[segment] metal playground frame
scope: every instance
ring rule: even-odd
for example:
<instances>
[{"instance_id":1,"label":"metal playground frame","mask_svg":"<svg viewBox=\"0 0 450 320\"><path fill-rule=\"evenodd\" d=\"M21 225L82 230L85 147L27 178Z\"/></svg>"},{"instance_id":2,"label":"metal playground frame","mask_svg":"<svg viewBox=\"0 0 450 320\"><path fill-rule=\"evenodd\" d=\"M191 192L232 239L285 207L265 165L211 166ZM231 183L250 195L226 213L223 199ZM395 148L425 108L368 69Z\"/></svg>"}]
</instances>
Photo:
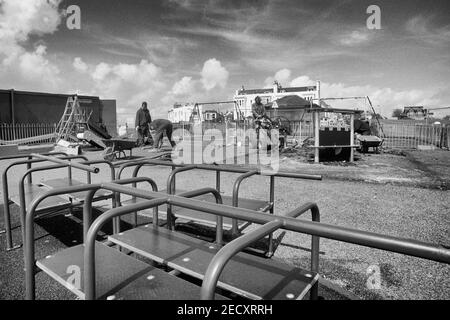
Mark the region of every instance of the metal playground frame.
<instances>
[{"instance_id":1,"label":"metal playground frame","mask_svg":"<svg viewBox=\"0 0 450 320\"><path fill-rule=\"evenodd\" d=\"M21 191L21 222L24 247L26 299L35 299L35 276L40 269L82 299L226 299L232 297L255 299L303 299L309 294L310 299L318 299L320 237L344 242L450 264L450 249L438 245L331 225L320 222L320 211L317 204L309 202L298 204L297 208L283 215L274 215L274 177L320 180L320 176L285 173L270 176L269 207L263 211L240 206L239 186L245 179L262 173L256 169L205 165L187 166L153 160L130 161L121 165L117 173L111 165L111 182L91 183L90 174L98 172L99 168L92 166L104 161L89 163L72 161L51 156L31 155L33 159L19 162L29 166L36 161L50 161L57 165L29 168L20 180L20 190L24 188L26 179L31 176L32 172L67 167L71 179L71 167L86 171L87 183L74 183L47 189L27 204ZM44 202L66 195L78 200L70 204L83 206L83 244L64 249L42 259L36 260L35 251L35 220L49 214L39 209ZM272 258L255 255L245 250L257 241L272 234L278 230L311 235L311 262L309 268L303 269ZM174 218L181 213L180 208L210 215L216 226L216 238L211 242L199 239L177 231L174 227ZM196 190L176 192L175 179L177 174L195 169L216 171L216 187L207 187ZM167 180L167 191L159 191L156 183L151 177L138 175L142 166L156 166L172 167ZM118 221L122 216L153 208L152 223L139 226L135 223L127 230L121 230ZM234 222L231 226L235 236L225 245L222 238L224 218L259 226L243 234ZM242 173L234 182L232 202L220 193L220 177L222 172ZM93 221L93 201L112 198L112 207ZM77 286L70 282L67 273L68 267L78 267L83 279ZM102 242L95 240L104 225L113 220L113 232ZM122 172L129 167L134 168L132 178L121 179ZM160 209L166 207L166 225L160 223ZM120 202L120 195L132 196L134 201L128 203ZM136 186L141 182L148 183L153 191L144 190ZM125 253L131 252L138 256L151 260L150 264ZM311 212L311 221L296 218ZM212 196L212 200L205 201L205 195Z\"/></svg>"}]
</instances>

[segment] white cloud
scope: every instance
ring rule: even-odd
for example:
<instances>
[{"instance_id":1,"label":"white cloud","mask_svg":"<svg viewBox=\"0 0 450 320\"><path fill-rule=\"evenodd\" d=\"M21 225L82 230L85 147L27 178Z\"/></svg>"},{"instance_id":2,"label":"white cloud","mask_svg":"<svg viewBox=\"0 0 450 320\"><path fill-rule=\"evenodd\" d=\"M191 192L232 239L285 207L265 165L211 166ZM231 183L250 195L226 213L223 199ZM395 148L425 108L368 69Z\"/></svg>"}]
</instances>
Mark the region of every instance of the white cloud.
<instances>
[{"instance_id":1,"label":"white cloud","mask_svg":"<svg viewBox=\"0 0 450 320\"><path fill-rule=\"evenodd\" d=\"M272 87L274 81L276 81L282 85L287 85L289 82L291 75L291 70L285 68L276 72L274 76L272 77L268 77L264 82L265 88Z\"/></svg>"},{"instance_id":2,"label":"white cloud","mask_svg":"<svg viewBox=\"0 0 450 320\"><path fill-rule=\"evenodd\" d=\"M0 5L0 83L9 87L20 87L28 90L47 89L55 89L59 81L59 68L47 58L47 47L41 43L31 51L27 50L24 46L31 35L41 36L45 34L50 34L56 31L61 21L61 13L58 8L61 0L25 0L21 1L9 0L1 0Z\"/></svg>"},{"instance_id":3,"label":"white cloud","mask_svg":"<svg viewBox=\"0 0 450 320\"><path fill-rule=\"evenodd\" d=\"M372 38L368 31L364 30L365 31L359 30L354 30L352 31L347 33L339 37L339 43L346 46L354 46L363 44L371 40Z\"/></svg>"},{"instance_id":4,"label":"white cloud","mask_svg":"<svg viewBox=\"0 0 450 320\"><path fill-rule=\"evenodd\" d=\"M15 0L2 0L0 3L1 4L0 19L0 38L3 40L8 39L17 42L22 42L27 40L30 35L42 35L55 32L61 21L61 14L58 9L61 0L23 0L19 1Z\"/></svg>"},{"instance_id":5,"label":"white cloud","mask_svg":"<svg viewBox=\"0 0 450 320\"><path fill-rule=\"evenodd\" d=\"M19 58L19 69L23 77L29 80L33 80L42 81L42 79L46 79L46 81L52 82L56 82L59 72L60 72L58 67L52 64L45 58L46 52L46 47L43 45L39 45L34 52L26 52L22 54Z\"/></svg>"},{"instance_id":6,"label":"white cloud","mask_svg":"<svg viewBox=\"0 0 450 320\"><path fill-rule=\"evenodd\" d=\"M393 109L409 105L432 105L439 102L434 97L437 92L435 89L422 89L400 90L395 90L391 88L382 88L369 85L363 86L349 86L342 83L325 83L321 83L321 96L325 98L328 97L360 97L369 96L377 112L381 112L385 116L390 117ZM326 101L334 107L342 108L351 107L366 108L370 107L359 100L345 100L341 101Z\"/></svg>"},{"instance_id":7,"label":"white cloud","mask_svg":"<svg viewBox=\"0 0 450 320\"><path fill-rule=\"evenodd\" d=\"M434 17L430 16L426 17L422 15L418 15L413 17L406 22L405 27L406 31L414 37L415 39L423 41L434 46L447 46L450 41L450 25L446 25L442 27L438 28L432 28L432 24Z\"/></svg>"},{"instance_id":8,"label":"white cloud","mask_svg":"<svg viewBox=\"0 0 450 320\"><path fill-rule=\"evenodd\" d=\"M369 96L377 112L381 112L385 116L390 117L394 108L402 107L408 105L434 105L439 104L439 100L435 97L438 93L439 89L422 89L400 90L395 90L391 88L382 88L370 85L362 86L350 86L343 83L335 83L321 82L321 98L361 97ZM370 106L363 100L358 100L331 100L325 101L331 106L337 108L352 108L364 109ZM292 87L303 86L311 86L316 85L316 82L308 76L303 75L295 78L288 85ZM289 73L284 72L285 76Z\"/></svg>"},{"instance_id":9,"label":"white cloud","mask_svg":"<svg viewBox=\"0 0 450 320\"><path fill-rule=\"evenodd\" d=\"M84 73L88 71L88 66L80 57L76 57L73 62L73 67L79 72Z\"/></svg>"},{"instance_id":10,"label":"white cloud","mask_svg":"<svg viewBox=\"0 0 450 320\"><path fill-rule=\"evenodd\" d=\"M301 76L294 79L290 82L290 86L294 87L311 86L316 85L316 81L313 80L306 76Z\"/></svg>"},{"instance_id":11,"label":"white cloud","mask_svg":"<svg viewBox=\"0 0 450 320\"><path fill-rule=\"evenodd\" d=\"M226 68L221 65L221 62L214 58L213 58L206 61L201 72L202 79L201 80L205 89L210 90L218 86L224 88L227 84L229 73Z\"/></svg>"},{"instance_id":12,"label":"white cloud","mask_svg":"<svg viewBox=\"0 0 450 320\"><path fill-rule=\"evenodd\" d=\"M158 106L153 103L159 97L159 93L165 87L165 83L161 79L161 69L146 60L142 60L137 64L127 64L121 63L113 65L102 62L94 66L87 68L91 71L90 75L95 89L93 92L103 98L113 98L117 100L117 105L121 118L125 118L136 111L143 101L147 101L153 116L159 110L154 108Z\"/></svg>"},{"instance_id":13,"label":"white cloud","mask_svg":"<svg viewBox=\"0 0 450 320\"><path fill-rule=\"evenodd\" d=\"M192 77L188 77L186 76L174 84L170 93L176 96L185 96L190 95L194 92L195 88L196 82L192 80Z\"/></svg>"},{"instance_id":14,"label":"white cloud","mask_svg":"<svg viewBox=\"0 0 450 320\"><path fill-rule=\"evenodd\" d=\"M106 76L110 73L112 68L107 64L102 62L95 67L94 73L93 71L92 76L92 77L94 80L99 82L104 80Z\"/></svg>"}]
</instances>

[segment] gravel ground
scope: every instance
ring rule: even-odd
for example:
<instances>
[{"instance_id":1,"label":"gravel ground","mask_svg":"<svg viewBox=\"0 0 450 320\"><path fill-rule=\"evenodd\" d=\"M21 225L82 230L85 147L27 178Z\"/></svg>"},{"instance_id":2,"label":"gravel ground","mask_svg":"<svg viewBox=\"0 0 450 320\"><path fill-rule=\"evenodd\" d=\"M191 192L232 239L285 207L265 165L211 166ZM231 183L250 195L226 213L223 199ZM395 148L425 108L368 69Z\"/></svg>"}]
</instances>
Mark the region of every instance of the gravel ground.
<instances>
[{"instance_id":1,"label":"gravel ground","mask_svg":"<svg viewBox=\"0 0 450 320\"><path fill-rule=\"evenodd\" d=\"M300 172L324 173L324 181L305 181L285 179L276 179L276 214L283 214L306 202L312 201L318 203L321 213L321 221L324 223L435 243L450 247L450 192L433 187L426 188L426 183L416 187L408 183L402 184L387 184L361 179L338 179L345 170L323 165L314 165L303 170L303 164L294 169ZM325 239L321 239L320 269L322 277L363 299L450 299L450 266L420 259ZM287 233L276 253L276 257L294 264L307 267L309 262L310 236ZM0 298L21 298L22 292L17 288L15 294L8 294L7 285L19 287L20 279L11 284L12 279L20 277L17 266L11 265L10 261L19 261L20 252L16 250L17 258L12 260L4 253L4 236L1 236L0 262L2 266ZM177 183L184 189L191 189L214 185L214 173L201 171L181 173L177 178ZM269 187L268 177L251 177L243 183L241 189L241 196L267 200ZM155 179L159 187L164 189L169 169L147 167L140 172ZM369 265L380 271L381 281L381 289L367 289L368 271ZM232 185L238 174L222 174L223 193L230 194ZM388 179L391 171L382 166L370 165L371 173L379 177ZM66 175L66 170L56 170L49 174L37 173L33 181ZM16 190L18 178L24 171L14 170L10 176L10 188ZM92 180L94 181L109 180L108 170L101 170L100 174ZM71 298L52 286L52 297ZM53 250L67 244L56 242L55 246L48 246ZM424 170L419 169L414 173L420 176L427 176ZM89 158L98 158L99 153L89 153ZM84 175L77 173L73 176L78 179L83 179ZM336 299L343 297L331 294L327 296ZM378 162L384 156L374 155ZM358 172L363 175L361 168L356 167ZM131 171L126 171L124 176L129 176ZM326 294L327 289L323 288L322 293ZM310 219L308 215L301 219Z\"/></svg>"}]
</instances>

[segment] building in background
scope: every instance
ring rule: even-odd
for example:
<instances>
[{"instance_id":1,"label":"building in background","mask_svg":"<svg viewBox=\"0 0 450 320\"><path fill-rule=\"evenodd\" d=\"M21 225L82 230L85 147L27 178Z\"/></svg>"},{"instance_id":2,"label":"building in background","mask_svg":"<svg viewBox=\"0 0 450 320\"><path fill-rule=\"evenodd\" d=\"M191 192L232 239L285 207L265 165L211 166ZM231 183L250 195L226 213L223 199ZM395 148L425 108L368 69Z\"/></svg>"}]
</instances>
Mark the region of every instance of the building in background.
<instances>
[{"instance_id":1,"label":"building in background","mask_svg":"<svg viewBox=\"0 0 450 320\"><path fill-rule=\"evenodd\" d=\"M272 88L256 89L245 89L237 90L233 100L237 103L237 106L244 117L250 117L252 113L251 109L256 97L259 96L263 104L268 104L273 102L286 96L290 96L295 95L307 101L317 101L320 97L320 83L318 80L316 86L294 87L282 87L276 80ZM238 118L236 114L234 118Z\"/></svg>"},{"instance_id":2,"label":"building in background","mask_svg":"<svg viewBox=\"0 0 450 320\"><path fill-rule=\"evenodd\" d=\"M36 92L32 92L9 90L0 90L0 123L11 124L55 124L59 122L64 112L68 97L73 96L68 94L57 94ZM90 123L107 127L109 135L117 135L117 129L116 100L102 100L96 96L90 96L78 95L81 101L80 106L87 111L88 115L91 112Z\"/></svg>"},{"instance_id":3,"label":"building in background","mask_svg":"<svg viewBox=\"0 0 450 320\"><path fill-rule=\"evenodd\" d=\"M168 111L168 120L173 123L182 124L186 124L194 122L221 122L225 119L233 120L234 101L222 102L196 103L188 103L184 104L176 103L171 110Z\"/></svg>"},{"instance_id":4,"label":"building in background","mask_svg":"<svg viewBox=\"0 0 450 320\"><path fill-rule=\"evenodd\" d=\"M427 109L426 109L422 106L407 106L403 108L403 112L401 115L400 119L404 119L421 120L425 120L429 114Z\"/></svg>"},{"instance_id":5,"label":"building in background","mask_svg":"<svg viewBox=\"0 0 450 320\"><path fill-rule=\"evenodd\" d=\"M184 124L189 123L192 114L194 109L195 105L194 103L188 103L184 104L176 103L171 110L168 111L168 120L172 122L173 123L181 123L179 124L186 123ZM200 112L201 115L201 106L199 106Z\"/></svg>"}]
</instances>

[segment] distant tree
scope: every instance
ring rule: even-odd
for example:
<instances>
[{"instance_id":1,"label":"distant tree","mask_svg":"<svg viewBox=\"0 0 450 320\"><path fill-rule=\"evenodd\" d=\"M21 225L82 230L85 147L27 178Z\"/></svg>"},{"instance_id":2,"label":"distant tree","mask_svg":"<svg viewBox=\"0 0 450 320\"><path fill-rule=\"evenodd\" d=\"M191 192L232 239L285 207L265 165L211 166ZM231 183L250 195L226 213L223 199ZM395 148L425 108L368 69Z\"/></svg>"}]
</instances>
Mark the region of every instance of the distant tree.
<instances>
[{"instance_id":1,"label":"distant tree","mask_svg":"<svg viewBox=\"0 0 450 320\"><path fill-rule=\"evenodd\" d=\"M403 112L402 110L397 108L398 109L394 109L392 114L392 118L393 117L400 119L404 117Z\"/></svg>"}]
</instances>

